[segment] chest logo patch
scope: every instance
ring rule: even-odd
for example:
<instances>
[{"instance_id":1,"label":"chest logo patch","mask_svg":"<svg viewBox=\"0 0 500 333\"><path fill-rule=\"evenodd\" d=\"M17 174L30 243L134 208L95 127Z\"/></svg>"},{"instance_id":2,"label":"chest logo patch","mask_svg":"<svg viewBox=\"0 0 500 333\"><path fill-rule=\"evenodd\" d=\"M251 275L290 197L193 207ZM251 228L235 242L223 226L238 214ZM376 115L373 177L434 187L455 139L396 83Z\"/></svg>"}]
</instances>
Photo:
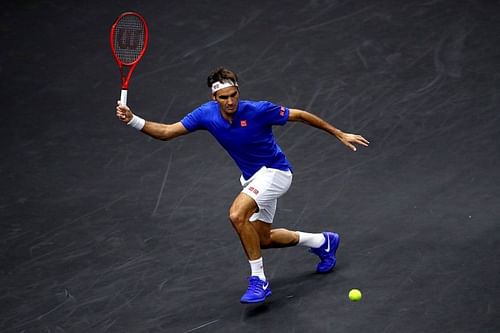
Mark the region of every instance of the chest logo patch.
<instances>
[{"instance_id":1,"label":"chest logo patch","mask_svg":"<svg viewBox=\"0 0 500 333\"><path fill-rule=\"evenodd\" d=\"M245 120L241 120L240 123L241 128L242 127L246 127L247 125L247 121Z\"/></svg>"}]
</instances>

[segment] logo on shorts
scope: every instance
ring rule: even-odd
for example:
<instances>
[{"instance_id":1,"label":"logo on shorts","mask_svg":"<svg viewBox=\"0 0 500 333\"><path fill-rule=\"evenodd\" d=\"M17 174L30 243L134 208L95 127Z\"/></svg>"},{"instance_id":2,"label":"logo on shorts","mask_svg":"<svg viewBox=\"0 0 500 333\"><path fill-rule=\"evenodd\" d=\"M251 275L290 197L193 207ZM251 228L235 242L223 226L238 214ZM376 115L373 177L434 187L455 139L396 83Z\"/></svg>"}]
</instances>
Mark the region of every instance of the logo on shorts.
<instances>
[{"instance_id":1,"label":"logo on shorts","mask_svg":"<svg viewBox=\"0 0 500 333\"><path fill-rule=\"evenodd\" d=\"M248 189L249 191L254 193L254 194L258 195L259 191L252 186L251 185Z\"/></svg>"},{"instance_id":2,"label":"logo on shorts","mask_svg":"<svg viewBox=\"0 0 500 333\"><path fill-rule=\"evenodd\" d=\"M242 127L246 127L247 125L247 121L245 120L241 120L240 123L241 128Z\"/></svg>"}]
</instances>

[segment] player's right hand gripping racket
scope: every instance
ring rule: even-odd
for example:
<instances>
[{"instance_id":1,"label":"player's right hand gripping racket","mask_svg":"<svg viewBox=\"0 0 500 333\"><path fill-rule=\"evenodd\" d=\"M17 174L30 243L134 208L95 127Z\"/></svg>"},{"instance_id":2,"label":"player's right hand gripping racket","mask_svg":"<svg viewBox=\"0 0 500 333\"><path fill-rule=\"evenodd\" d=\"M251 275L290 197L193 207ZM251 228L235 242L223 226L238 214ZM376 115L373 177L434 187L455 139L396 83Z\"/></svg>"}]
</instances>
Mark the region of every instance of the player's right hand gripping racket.
<instances>
[{"instance_id":1,"label":"player's right hand gripping racket","mask_svg":"<svg viewBox=\"0 0 500 333\"><path fill-rule=\"evenodd\" d=\"M122 104L127 105L127 94L129 82L132 74L136 66L143 56L146 50L148 41L148 29L145 21L143 17L137 13L133 12L125 12L118 17L112 26L110 34L110 45L115 59L118 64L121 76L121 95L120 100Z\"/></svg>"}]
</instances>

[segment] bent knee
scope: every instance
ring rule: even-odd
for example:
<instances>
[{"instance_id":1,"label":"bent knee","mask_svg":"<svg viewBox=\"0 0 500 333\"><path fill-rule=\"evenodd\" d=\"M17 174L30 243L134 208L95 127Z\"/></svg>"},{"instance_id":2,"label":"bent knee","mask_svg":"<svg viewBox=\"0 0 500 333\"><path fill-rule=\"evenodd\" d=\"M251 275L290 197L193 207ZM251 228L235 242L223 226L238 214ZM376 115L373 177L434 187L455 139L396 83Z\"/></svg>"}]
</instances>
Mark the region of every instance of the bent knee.
<instances>
[{"instance_id":1,"label":"bent knee","mask_svg":"<svg viewBox=\"0 0 500 333\"><path fill-rule=\"evenodd\" d=\"M247 222L247 220L244 214L242 214L236 211L231 211L230 209L229 216L229 220L233 226L237 229L239 229L243 224Z\"/></svg>"}]
</instances>

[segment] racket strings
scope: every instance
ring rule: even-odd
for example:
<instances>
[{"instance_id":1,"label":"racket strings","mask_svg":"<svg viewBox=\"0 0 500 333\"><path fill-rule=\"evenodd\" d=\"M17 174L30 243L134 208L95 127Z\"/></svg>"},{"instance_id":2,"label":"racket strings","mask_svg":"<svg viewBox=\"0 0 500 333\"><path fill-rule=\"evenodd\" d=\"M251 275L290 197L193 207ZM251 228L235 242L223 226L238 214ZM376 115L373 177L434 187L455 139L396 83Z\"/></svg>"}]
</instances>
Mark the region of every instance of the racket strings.
<instances>
[{"instance_id":1,"label":"racket strings","mask_svg":"<svg viewBox=\"0 0 500 333\"><path fill-rule=\"evenodd\" d=\"M130 64L136 61L140 56L145 46L145 28L143 22L137 17L133 15L124 15L117 24L115 29L113 38L116 55L124 64Z\"/></svg>"}]
</instances>

